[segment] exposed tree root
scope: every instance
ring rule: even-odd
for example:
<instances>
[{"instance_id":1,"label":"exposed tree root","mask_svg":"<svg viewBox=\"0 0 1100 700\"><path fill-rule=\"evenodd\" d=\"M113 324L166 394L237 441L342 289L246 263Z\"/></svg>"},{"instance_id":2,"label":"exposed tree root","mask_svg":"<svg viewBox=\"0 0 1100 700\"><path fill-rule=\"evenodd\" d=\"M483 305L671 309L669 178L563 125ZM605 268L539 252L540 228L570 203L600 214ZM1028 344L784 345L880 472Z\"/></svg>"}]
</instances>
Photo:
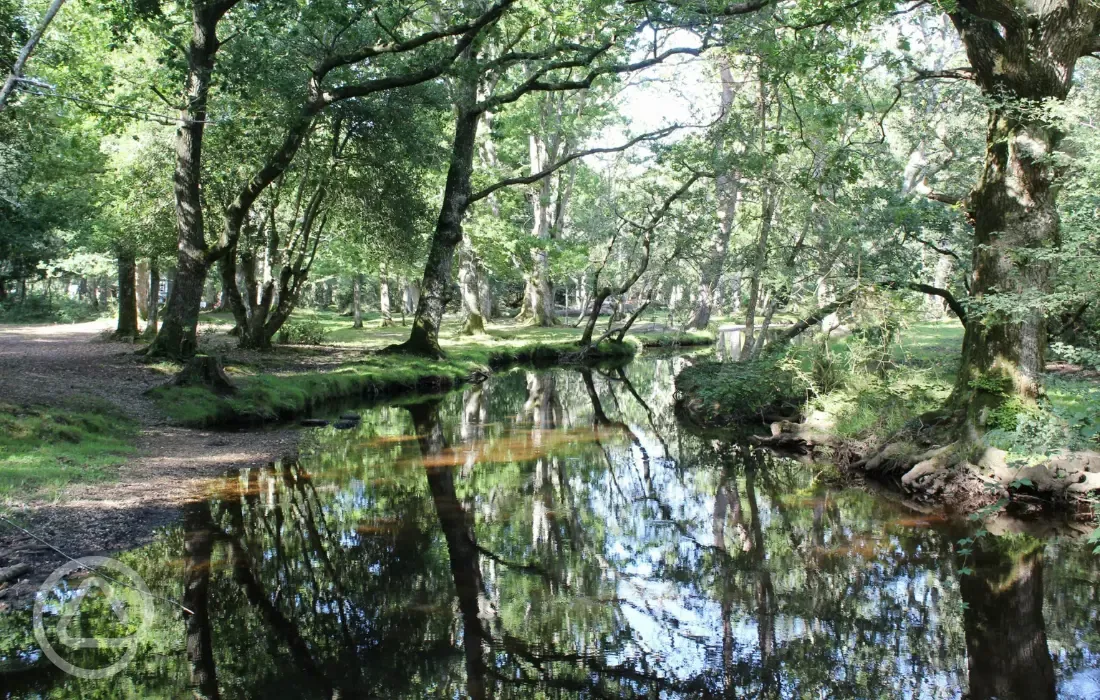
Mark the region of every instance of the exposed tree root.
<instances>
[{"instance_id":1,"label":"exposed tree root","mask_svg":"<svg viewBox=\"0 0 1100 700\"><path fill-rule=\"evenodd\" d=\"M953 416L942 411L923 416L878 446L863 446L839 439L828 431L827 426L815 425L812 418L802 423L783 421L772 423L772 436L752 438L755 444L802 454L811 454L820 449L828 450L832 459L848 473L894 483L910 502L938 504L954 511L973 512L1004 499L1015 504L1087 511L1092 493L1100 491L1100 451L1061 451L1040 464L1011 464L1004 451L987 445L979 439L959 439Z\"/></svg>"}]
</instances>

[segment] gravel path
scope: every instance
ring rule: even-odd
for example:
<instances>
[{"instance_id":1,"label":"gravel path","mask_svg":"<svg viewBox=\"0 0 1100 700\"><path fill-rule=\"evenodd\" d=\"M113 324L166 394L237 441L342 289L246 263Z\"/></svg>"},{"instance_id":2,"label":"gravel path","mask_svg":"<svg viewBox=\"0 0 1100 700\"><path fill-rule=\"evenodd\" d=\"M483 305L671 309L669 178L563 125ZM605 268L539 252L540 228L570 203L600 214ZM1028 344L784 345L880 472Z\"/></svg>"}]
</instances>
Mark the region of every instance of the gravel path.
<instances>
[{"instance_id":1,"label":"gravel path","mask_svg":"<svg viewBox=\"0 0 1100 700\"><path fill-rule=\"evenodd\" d=\"M0 326L0 401L20 405L62 405L89 399L110 402L141 425L136 455L120 468L116 482L70 485L53 501L17 501L4 504L13 519L74 557L117 552L151 541L156 528L176 522L181 504L204 496L227 472L244 467L265 464L296 451L298 433L294 430L223 432L187 429L168 424L157 412L144 391L166 380L164 376L141 363L133 345L108 340L112 324L102 321L82 324L41 326ZM0 568L24 562L32 567L31 573L0 591L0 609L22 603L64 558L0 521Z\"/></svg>"}]
</instances>

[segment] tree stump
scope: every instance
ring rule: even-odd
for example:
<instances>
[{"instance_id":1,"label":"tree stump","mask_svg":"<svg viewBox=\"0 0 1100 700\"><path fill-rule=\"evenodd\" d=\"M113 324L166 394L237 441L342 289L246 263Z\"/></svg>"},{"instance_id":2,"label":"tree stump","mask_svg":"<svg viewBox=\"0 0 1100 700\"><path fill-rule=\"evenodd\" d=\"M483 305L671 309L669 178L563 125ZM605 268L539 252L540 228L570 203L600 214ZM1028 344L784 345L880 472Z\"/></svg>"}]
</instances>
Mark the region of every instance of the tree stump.
<instances>
[{"instance_id":1,"label":"tree stump","mask_svg":"<svg viewBox=\"0 0 1100 700\"><path fill-rule=\"evenodd\" d=\"M190 359L180 372L169 383L174 386L202 386L220 395L233 394L238 390L232 383L215 357L207 355L196 355Z\"/></svg>"}]
</instances>

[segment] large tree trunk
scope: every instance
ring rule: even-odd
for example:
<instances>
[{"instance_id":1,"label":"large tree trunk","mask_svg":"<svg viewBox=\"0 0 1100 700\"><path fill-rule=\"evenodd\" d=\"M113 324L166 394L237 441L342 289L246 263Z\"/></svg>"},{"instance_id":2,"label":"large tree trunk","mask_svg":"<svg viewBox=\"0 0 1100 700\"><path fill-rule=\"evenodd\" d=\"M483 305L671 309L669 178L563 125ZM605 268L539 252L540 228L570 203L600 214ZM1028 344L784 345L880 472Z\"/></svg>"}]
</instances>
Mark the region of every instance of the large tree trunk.
<instances>
[{"instance_id":1,"label":"large tree trunk","mask_svg":"<svg viewBox=\"0 0 1100 700\"><path fill-rule=\"evenodd\" d=\"M393 349L404 352L439 357L443 354L439 344L439 333L445 306L449 300L455 250L462 239L462 223L469 199L477 130L480 121L478 113L460 108L457 115L452 153L442 205L435 229L420 289L420 296L409 340Z\"/></svg>"},{"instance_id":2,"label":"large tree trunk","mask_svg":"<svg viewBox=\"0 0 1100 700\"><path fill-rule=\"evenodd\" d=\"M353 329L362 329L363 325L361 309L362 279L361 273L356 272L353 276L352 304L353 318Z\"/></svg>"},{"instance_id":3,"label":"large tree trunk","mask_svg":"<svg viewBox=\"0 0 1100 700\"><path fill-rule=\"evenodd\" d=\"M164 313L163 325L149 349L149 356L188 357L197 352L197 324L203 290L209 266L205 236L201 180L202 171L201 158L207 104L215 58L219 45L216 33L217 23L228 8L194 2L191 40L189 48L186 103L176 135L176 163L174 177L174 187L178 240L178 257L175 280Z\"/></svg>"},{"instance_id":4,"label":"large tree trunk","mask_svg":"<svg viewBox=\"0 0 1100 700\"><path fill-rule=\"evenodd\" d=\"M1063 135L1049 121L1046 102L1066 99L1077 58L1096 48L1100 31L1100 7L1090 2L1024 2L961 0L950 16L965 46L977 83L994 104L989 116L985 164L979 182L966 202L974 230L972 299L978 307L1000 295L1014 295L1010 310L993 310L967 324L961 365L953 400L966 413L965 431L971 439L982 433L988 409L1011 395L1029 402L1041 394L1046 342L1046 324L1043 297L1050 292L1050 265L1047 254L1060 244L1055 181L1057 175L1054 154ZM1002 381L1003 389L993 390L998 381L975 382L986 377Z\"/></svg>"},{"instance_id":5,"label":"large tree trunk","mask_svg":"<svg viewBox=\"0 0 1100 700\"><path fill-rule=\"evenodd\" d=\"M136 287L136 259L133 253L120 252L117 257L118 271L118 321L115 336L122 338L134 338L139 335Z\"/></svg>"},{"instance_id":6,"label":"large tree trunk","mask_svg":"<svg viewBox=\"0 0 1100 700\"><path fill-rule=\"evenodd\" d=\"M391 313L390 281L388 277L387 265L383 264L379 266L379 305L381 317L381 327L389 327L394 325Z\"/></svg>"}]
</instances>

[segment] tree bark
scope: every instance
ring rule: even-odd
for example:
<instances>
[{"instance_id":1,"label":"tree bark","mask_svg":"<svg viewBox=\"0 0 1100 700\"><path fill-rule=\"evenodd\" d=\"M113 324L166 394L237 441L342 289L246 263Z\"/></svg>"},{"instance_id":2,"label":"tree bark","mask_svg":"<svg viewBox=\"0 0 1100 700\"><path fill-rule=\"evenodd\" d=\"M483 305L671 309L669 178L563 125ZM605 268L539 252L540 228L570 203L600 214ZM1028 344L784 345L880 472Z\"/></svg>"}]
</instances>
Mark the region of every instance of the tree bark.
<instances>
[{"instance_id":1,"label":"tree bark","mask_svg":"<svg viewBox=\"0 0 1100 700\"><path fill-rule=\"evenodd\" d=\"M1056 164L1053 156L1063 136L1046 116L1047 103L1066 99L1076 63L1100 33L1100 6L1081 2L1011 3L1004 0L961 0L949 15L965 46L978 86L993 103L988 120L985 162L979 181L967 200L968 213L974 228L972 301L975 308L1009 294L1010 310L991 310L967 326L953 404L965 415L964 432L970 439L984 433L987 410L1003 401L1008 394L1030 402L1041 394L1047 336L1043 297L1051 292L1049 252L1060 245L1059 217L1056 206ZM1005 381L1005 391L990 391L991 383L974 381L987 375Z\"/></svg>"},{"instance_id":2,"label":"tree bark","mask_svg":"<svg viewBox=\"0 0 1100 700\"><path fill-rule=\"evenodd\" d=\"M462 258L459 273L460 294L465 318L462 333L466 335L485 334L485 321L482 315L482 305L480 297L480 278L476 256L468 241L463 243Z\"/></svg>"},{"instance_id":3,"label":"tree bark","mask_svg":"<svg viewBox=\"0 0 1100 700\"><path fill-rule=\"evenodd\" d=\"M184 506L184 584L183 605L192 612L186 616L186 647L191 669L191 685L197 698L205 700L216 700L220 697L213 651L212 633L209 606L209 592L214 536L214 525L208 501L199 500Z\"/></svg>"},{"instance_id":4,"label":"tree bark","mask_svg":"<svg viewBox=\"0 0 1100 700\"><path fill-rule=\"evenodd\" d=\"M719 283L728 254L729 242L739 203L741 174L737 169L728 165L716 179L715 185L719 208L718 228L708 242L700 272L700 279L695 310L686 327L705 330L709 323L713 307L717 305L716 297ZM722 87L721 102L722 114L726 116L732 111L735 84L728 58L723 55L719 60L719 73Z\"/></svg>"},{"instance_id":5,"label":"tree bark","mask_svg":"<svg viewBox=\"0 0 1100 700\"><path fill-rule=\"evenodd\" d=\"M197 352L197 325L202 296L209 265L207 260L202 197L201 193L202 151L207 105L216 53L219 47L216 31L218 22L232 4L224 2L210 4L196 0L193 6L192 35L188 52L188 66L186 103L176 135L176 159L174 187L178 242L178 256L175 280L164 313L163 325L149 349L149 356L189 357Z\"/></svg>"},{"instance_id":6,"label":"tree bark","mask_svg":"<svg viewBox=\"0 0 1100 700\"><path fill-rule=\"evenodd\" d=\"M352 306L353 316L353 329L362 329L363 325L361 309L361 299L362 277L361 273L357 272L353 274Z\"/></svg>"},{"instance_id":7,"label":"tree bark","mask_svg":"<svg viewBox=\"0 0 1100 700\"><path fill-rule=\"evenodd\" d=\"M379 303L382 327L389 327L394 325L391 313L390 286L390 282L387 276L387 270L385 265L381 265L379 272Z\"/></svg>"},{"instance_id":8,"label":"tree bark","mask_svg":"<svg viewBox=\"0 0 1100 700\"><path fill-rule=\"evenodd\" d=\"M155 336L158 328L160 299L159 295L160 291L160 280L159 263L154 257L149 264L149 286L147 316L147 322L145 332L146 336Z\"/></svg>"},{"instance_id":9,"label":"tree bark","mask_svg":"<svg viewBox=\"0 0 1100 700\"><path fill-rule=\"evenodd\" d=\"M118 274L118 320L115 336L121 338L134 338L139 335L136 287L136 259L133 253L119 252L117 256Z\"/></svg>"}]
</instances>

